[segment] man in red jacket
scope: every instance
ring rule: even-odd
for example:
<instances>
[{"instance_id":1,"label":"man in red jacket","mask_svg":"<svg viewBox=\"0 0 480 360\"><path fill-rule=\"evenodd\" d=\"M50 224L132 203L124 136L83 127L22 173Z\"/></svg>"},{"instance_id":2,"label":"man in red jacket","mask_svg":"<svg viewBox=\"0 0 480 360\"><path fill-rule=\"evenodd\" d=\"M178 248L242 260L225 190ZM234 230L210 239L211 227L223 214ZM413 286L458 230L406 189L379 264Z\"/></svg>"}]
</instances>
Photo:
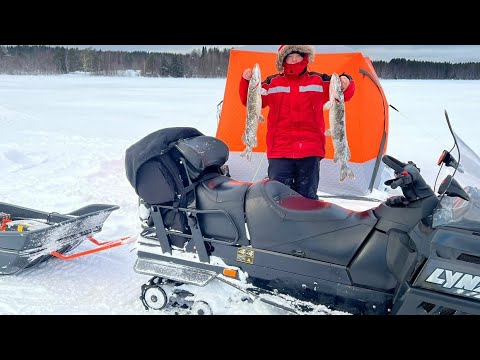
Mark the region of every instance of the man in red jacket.
<instances>
[{"instance_id":1,"label":"man in red jacket","mask_svg":"<svg viewBox=\"0 0 480 360\"><path fill-rule=\"evenodd\" d=\"M324 104L329 100L329 87L330 75L307 71L307 66L314 61L315 51L314 47L310 45L281 45L278 51L276 66L279 73L267 77L262 86L266 91L266 95L262 95L262 108L269 106L268 123L266 139L268 163L268 177L283 183L305 197L312 199L317 199L317 190L319 182L320 162L325 156L325 123L323 109ZM344 73L340 75L345 102L350 100L355 93L355 84L351 76ZM239 90L242 103L246 106L249 82L252 76L252 69L244 69Z\"/></svg>"}]
</instances>

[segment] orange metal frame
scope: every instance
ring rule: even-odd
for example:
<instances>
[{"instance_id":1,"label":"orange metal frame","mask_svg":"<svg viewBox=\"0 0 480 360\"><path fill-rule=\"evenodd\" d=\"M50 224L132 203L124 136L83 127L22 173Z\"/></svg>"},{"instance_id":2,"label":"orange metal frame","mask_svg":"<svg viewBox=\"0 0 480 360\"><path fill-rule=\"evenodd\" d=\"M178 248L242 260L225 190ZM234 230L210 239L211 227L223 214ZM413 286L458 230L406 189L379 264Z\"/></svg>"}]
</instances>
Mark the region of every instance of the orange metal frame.
<instances>
[{"instance_id":1,"label":"orange metal frame","mask_svg":"<svg viewBox=\"0 0 480 360\"><path fill-rule=\"evenodd\" d=\"M86 238L93 243L99 247L70 255L64 255L59 253L55 251L50 253L53 256L58 258L62 260L70 260L74 259L95 253L103 251L133 242L138 237L134 236L124 237L116 240L101 242L94 238L90 236Z\"/></svg>"}]
</instances>

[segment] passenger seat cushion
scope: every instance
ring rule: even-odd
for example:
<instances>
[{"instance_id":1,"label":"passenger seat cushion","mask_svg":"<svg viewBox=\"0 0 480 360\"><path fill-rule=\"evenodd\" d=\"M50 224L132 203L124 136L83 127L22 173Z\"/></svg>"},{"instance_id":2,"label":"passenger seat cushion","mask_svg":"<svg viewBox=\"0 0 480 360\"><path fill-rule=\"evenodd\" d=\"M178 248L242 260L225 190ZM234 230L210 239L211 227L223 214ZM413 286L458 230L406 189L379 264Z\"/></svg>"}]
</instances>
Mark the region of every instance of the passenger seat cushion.
<instances>
[{"instance_id":1,"label":"passenger seat cushion","mask_svg":"<svg viewBox=\"0 0 480 360\"><path fill-rule=\"evenodd\" d=\"M229 150L226 144L219 139L209 136L200 136L189 139L183 139L178 141L176 145L177 150L180 152L187 162L187 167L190 175L194 180L202 173L209 169L218 169L226 163L229 157Z\"/></svg>"},{"instance_id":2,"label":"passenger seat cushion","mask_svg":"<svg viewBox=\"0 0 480 360\"><path fill-rule=\"evenodd\" d=\"M318 200L314 200L306 198L300 195L288 195L290 196L285 196L279 199L278 203L282 207L289 210L308 211L315 210L319 210L329 207L327 206L331 205L323 201Z\"/></svg>"}]
</instances>

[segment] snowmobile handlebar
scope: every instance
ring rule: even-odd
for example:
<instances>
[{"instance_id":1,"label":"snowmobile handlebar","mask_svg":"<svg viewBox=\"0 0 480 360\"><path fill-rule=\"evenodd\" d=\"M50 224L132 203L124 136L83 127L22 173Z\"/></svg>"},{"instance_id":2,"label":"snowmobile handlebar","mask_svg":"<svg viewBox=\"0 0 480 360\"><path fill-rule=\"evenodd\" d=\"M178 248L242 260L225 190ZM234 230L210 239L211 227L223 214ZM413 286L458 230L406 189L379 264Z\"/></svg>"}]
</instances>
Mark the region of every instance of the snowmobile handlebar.
<instances>
[{"instance_id":1,"label":"snowmobile handlebar","mask_svg":"<svg viewBox=\"0 0 480 360\"><path fill-rule=\"evenodd\" d=\"M393 189L406 186L412 184L413 180L413 176L406 170L408 164L404 163L393 157L388 155L384 155L382 161L388 166L394 170L395 174L395 178L385 182L385 185L389 186Z\"/></svg>"},{"instance_id":2,"label":"snowmobile handlebar","mask_svg":"<svg viewBox=\"0 0 480 360\"><path fill-rule=\"evenodd\" d=\"M385 182L385 185L389 186L394 189L401 187L405 198L409 201L413 201L425 198L434 195L433 191L424 180L420 173L420 169L412 162L404 163L386 154L382 159L385 164L394 170L395 174L395 178Z\"/></svg>"},{"instance_id":3,"label":"snowmobile handlebar","mask_svg":"<svg viewBox=\"0 0 480 360\"><path fill-rule=\"evenodd\" d=\"M385 164L391 168L397 173L400 173L404 171L407 164L404 163L398 160L393 157L388 155L384 155L382 159Z\"/></svg>"},{"instance_id":4,"label":"snowmobile handlebar","mask_svg":"<svg viewBox=\"0 0 480 360\"><path fill-rule=\"evenodd\" d=\"M413 181L413 177L408 172L404 171L403 171L398 178L392 180L388 180L385 184L390 186L393 190L399 187L411 184Z\"/></svg>"}]
</instances>

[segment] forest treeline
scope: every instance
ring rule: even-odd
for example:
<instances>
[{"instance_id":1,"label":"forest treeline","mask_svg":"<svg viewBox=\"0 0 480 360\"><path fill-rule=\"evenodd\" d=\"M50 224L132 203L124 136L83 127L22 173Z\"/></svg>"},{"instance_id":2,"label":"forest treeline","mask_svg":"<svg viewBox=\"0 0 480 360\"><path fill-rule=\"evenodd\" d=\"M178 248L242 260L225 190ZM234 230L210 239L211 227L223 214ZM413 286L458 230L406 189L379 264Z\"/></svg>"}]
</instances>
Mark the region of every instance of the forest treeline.
<instances>
[{"instance_id":1,"label":"forest treeline","mask_svg":"<svg viewBox=\"0 0 480 360\"><path fill-rule=\"evenodd\" d=\"M16 45L17 46L0 46L0 74L30 75L57 74L65 74L79 72L86 72L95 75L118 76L170 77L201 78L226 78L228 67L230 49L208 48L204 47L186 54L139 51L130 52L124 51L103 51L90 48L84 49L60 47ZM381 79L464 79L469 80L480 79L480 63L475 62L463 63L435 62L399 59L393 59L389 61L371 61L378 75Z\"/></svg>"}]
</instances>

